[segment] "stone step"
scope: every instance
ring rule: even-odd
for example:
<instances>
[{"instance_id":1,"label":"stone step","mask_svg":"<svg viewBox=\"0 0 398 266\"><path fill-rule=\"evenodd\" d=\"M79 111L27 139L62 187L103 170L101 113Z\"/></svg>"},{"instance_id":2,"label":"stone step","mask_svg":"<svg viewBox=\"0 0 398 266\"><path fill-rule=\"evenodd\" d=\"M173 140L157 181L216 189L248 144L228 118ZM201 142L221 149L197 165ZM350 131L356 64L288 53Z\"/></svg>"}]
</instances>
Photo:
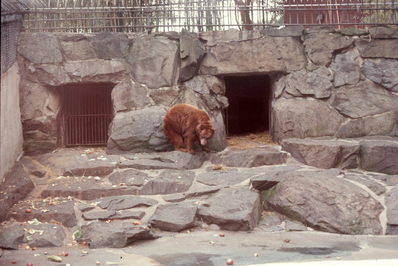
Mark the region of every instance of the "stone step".
<instances>
[{"instance_id":1,"label":"stone step","mask_svg":"<svg viewBox=\"0 0 398 266\"><path fill-rule=\"evenodd\" d=\"M290 153L294 158L303 163L312 166L325 169L332 168L340 168L345 169L358 167L370 171L388 174L398 174L398 138L392 137L374 136L376 137L369 137L350 139L320 138L315 138L295 139L297 138L286 139L282 141L282 149Z\"/></svg>"}]
</instances>

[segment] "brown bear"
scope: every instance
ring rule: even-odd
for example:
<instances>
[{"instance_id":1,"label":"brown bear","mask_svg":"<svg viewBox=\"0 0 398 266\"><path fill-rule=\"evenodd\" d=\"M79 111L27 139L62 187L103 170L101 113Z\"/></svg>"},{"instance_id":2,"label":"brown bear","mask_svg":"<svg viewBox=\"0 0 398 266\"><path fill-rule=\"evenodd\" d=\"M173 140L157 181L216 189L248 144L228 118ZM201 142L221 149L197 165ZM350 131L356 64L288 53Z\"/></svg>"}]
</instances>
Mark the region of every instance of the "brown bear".
<instances>
[{"instance_id":1,"label":"brown bear","mask_svg":"<svg viewBox=\"0 0 398 266\"><path fill-rule=\"evenodd\" d=\"M208 151L207 144L208 139L212 137L214 133L214 129L211 123L209 116L206 112L188 104L177 104L168 110L164 118L163 125L164 133L176 150L192 153L194 152L193 145L196 141L200 143L202 149Z\"/></svg>"}]
</instances>

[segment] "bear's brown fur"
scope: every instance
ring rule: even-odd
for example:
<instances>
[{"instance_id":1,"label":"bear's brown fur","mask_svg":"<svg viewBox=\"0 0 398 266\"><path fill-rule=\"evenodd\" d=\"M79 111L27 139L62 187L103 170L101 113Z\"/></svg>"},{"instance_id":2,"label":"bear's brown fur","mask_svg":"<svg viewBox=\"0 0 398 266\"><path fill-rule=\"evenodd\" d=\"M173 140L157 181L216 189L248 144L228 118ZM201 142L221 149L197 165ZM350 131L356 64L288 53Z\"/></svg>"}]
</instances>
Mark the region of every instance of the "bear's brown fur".
<instances>
[{"instance_id":1,"label":"bear's brown fur","mask_svg":"<svg viewBox=\"0 0 398 266\"><path fill-rule=\"evenodd\" d=\"M207 140L212 137L214 133L214 129L211 123L209 116L206 112L199 109L191 105L185 104L177 104L168 110L164 118L163 125L164 133L176 150L193 153L193 145L195 141L199 142L203 149L207 151Z\"/></svg>"}]
</instances>

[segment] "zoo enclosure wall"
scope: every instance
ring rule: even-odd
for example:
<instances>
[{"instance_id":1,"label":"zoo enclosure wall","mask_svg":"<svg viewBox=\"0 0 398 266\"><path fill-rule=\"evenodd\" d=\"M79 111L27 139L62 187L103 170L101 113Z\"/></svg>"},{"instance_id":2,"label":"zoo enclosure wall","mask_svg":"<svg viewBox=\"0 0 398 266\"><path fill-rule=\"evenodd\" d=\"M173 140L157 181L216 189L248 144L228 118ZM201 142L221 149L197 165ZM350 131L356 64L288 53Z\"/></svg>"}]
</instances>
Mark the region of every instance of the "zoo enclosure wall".
<instances>
[{"instance_id":1,"label":"zoo enclosure wall","mask_svg":"<svg viewBox=\"0 0 398 266\"><path fill-rule=\"evenodd\" d=\"M333 26L337 28L350 27L364 27L372 25L386 25L397 24L398 0L103 0L99 1L77 0L49 0L46 5L37 5L27 10L20 10L24 15L23 30L30 32L148 32L181 31L183 28L192 32L198 32L233 29L260 30L269 26L297 25L312 26Z\"/></svg>"}]
</instances>

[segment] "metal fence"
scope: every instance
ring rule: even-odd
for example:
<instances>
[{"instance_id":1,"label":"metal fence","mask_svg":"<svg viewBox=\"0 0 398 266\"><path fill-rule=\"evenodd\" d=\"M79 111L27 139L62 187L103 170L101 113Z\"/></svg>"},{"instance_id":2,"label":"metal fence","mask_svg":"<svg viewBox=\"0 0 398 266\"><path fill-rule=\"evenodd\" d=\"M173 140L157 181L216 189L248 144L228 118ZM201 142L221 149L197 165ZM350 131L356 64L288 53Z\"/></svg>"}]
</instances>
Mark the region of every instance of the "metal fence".
<instances>
[{"instance_id":1,"label":"metal fence","mask_svg":"<svg viewBox=\"0 0 398 266\"><path fill-rule=\"evenodd\" d=\"M58 1L49 1L50 5L45 8L37 8L25 11L24 30L31 32L41 31L60 32L101 32L105 31L120 32L179 31L184 28L195 32L232 29L262 29L267 26L296 25L312 26L321 25L331 25L337 27L364 27L368 25L398 24L398 0L98 0L60 0Z\"/></svg>"},{"instance_id":2,"label":"metal fence","mask_svg":"<svg viewBox=\"0 0 398 266\"><path fill-rule=\"evenodd\" d=\"M16 56L17 52L16 50L18 37L20 33L20 31L22 24L22 16L17 14L1 16L1 73L6 72L13 64L16 60Z\"/></svg>"}]
</instances>

